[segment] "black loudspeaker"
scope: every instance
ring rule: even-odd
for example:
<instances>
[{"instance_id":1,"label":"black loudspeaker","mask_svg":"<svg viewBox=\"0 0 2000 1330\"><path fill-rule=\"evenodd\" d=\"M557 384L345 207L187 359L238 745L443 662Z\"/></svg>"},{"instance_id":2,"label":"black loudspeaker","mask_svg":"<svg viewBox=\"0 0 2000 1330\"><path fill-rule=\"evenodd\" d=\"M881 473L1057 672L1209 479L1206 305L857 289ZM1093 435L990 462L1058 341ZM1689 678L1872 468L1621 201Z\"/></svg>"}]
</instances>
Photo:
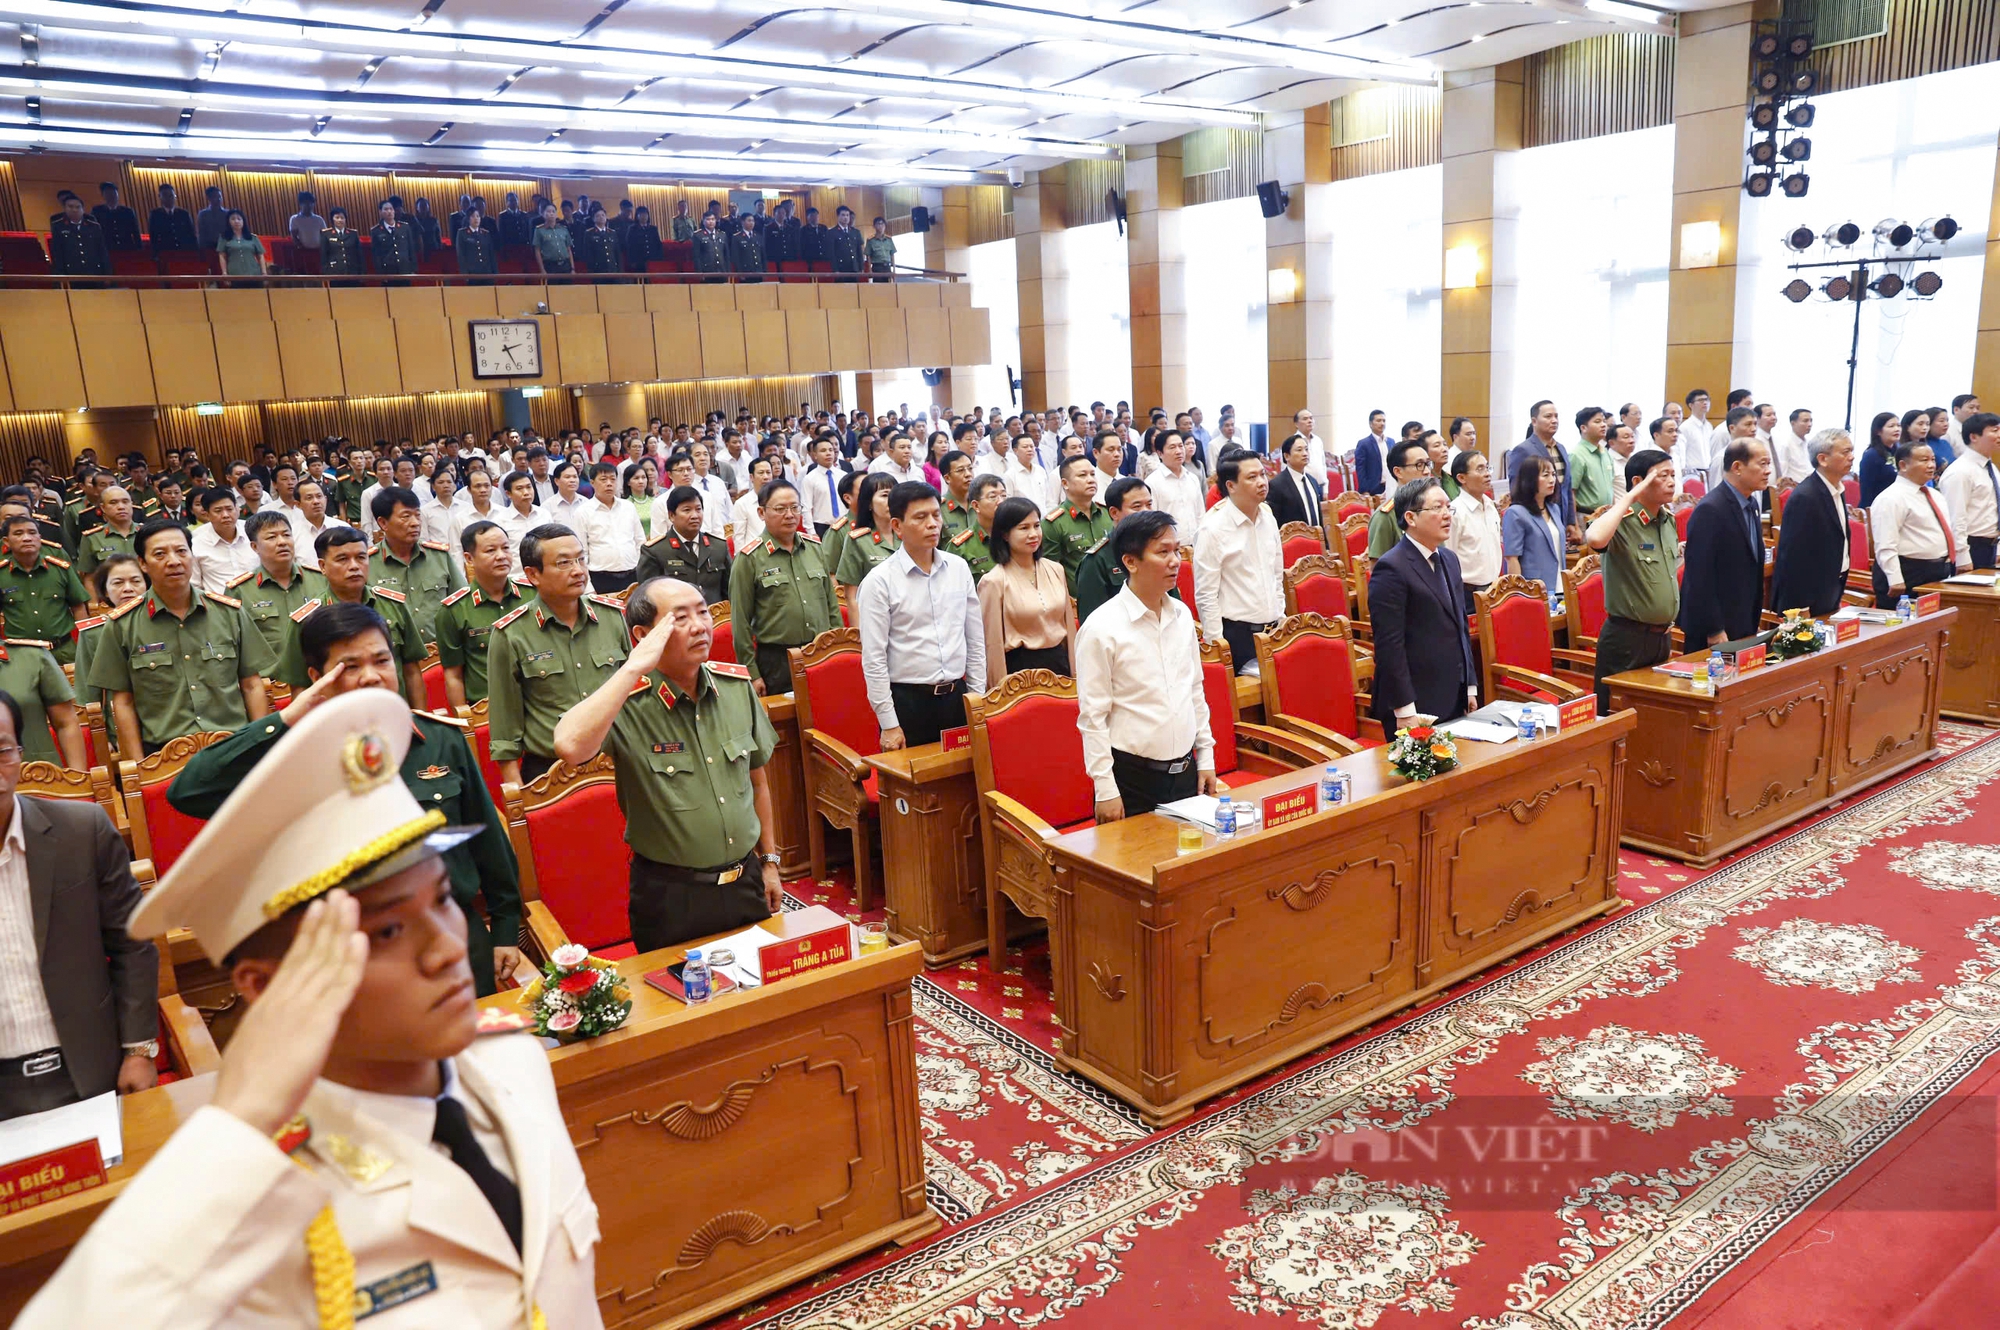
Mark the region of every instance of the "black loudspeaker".
<instances>
[{"instance_id":1,"label":"black loudspeaker","mask_svg":"<svg viewBox=\"0 0 2000 1330\"><path fill-rule=\"evenodd\" d=\"M1265 181L1256 186L1263 217L1272 218L1282 216L1288 211L1290 196L1276 181Z\"/></svg>"},{"instance_id":2,"label":"black loudspeaker","mask_svg":"<svg viewBox=\"0 0 2000 1330\"><path fill-rule=\"evenodd\" d=\"M927 207L920 205L912 206L911 215L911 226L913 231L917 233L926 233L931 227L931 216Z\"/></svg>"}]
</instances>

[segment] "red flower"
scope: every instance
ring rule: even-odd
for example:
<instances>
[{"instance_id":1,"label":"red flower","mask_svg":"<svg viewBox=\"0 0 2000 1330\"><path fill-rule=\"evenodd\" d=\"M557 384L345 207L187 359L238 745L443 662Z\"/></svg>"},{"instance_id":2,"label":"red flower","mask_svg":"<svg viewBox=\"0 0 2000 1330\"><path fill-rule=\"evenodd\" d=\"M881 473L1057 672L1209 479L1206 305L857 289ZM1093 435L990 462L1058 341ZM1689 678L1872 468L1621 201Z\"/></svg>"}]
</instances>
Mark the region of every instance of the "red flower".
<instances>
[{"instance_id":1,"label":"red flower","mask_svg":"<svg viewBox=\"0 0 2000 1330\"><path fill-rule=\"evenodd\" d=\"M1430 739L1435 731L1429 726L1416 726L1406 731L1413 740L1423 741Z\"/></svg>"},{"instance_id":2,"label":"red flower","mask_svg":"<svg viewBox=\"0 0 2000 1330\"><path fill-rule=\"evenodd\" d=\"M559 982L558 987L562 992L574 995L586 992L597 984L597 970L589 968L584 968L563 976Z\"/></svg>"}]
</instances>

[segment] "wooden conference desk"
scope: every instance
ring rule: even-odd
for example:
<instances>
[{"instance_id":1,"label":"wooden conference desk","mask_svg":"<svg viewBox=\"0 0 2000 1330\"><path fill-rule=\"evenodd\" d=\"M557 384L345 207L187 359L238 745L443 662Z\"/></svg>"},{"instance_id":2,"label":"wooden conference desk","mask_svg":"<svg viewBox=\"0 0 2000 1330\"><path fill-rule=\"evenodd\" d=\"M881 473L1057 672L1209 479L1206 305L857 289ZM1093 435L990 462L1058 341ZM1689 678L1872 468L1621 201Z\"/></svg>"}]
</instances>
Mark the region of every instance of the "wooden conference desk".
<instances>
[{"instance_id":1,"label":"wooden conference desk","mask_svg":"<svg viewBox=\"0 0 2000 1330\"><path fill-rule=\"evenodd\" d=\"M683 957L682 946L619 962L633 984L635 1008L624 1029L589 1043L564 1046L549 1053L562 1109L601 1217L595 1268L607 1327L693 1326L887 1242L908 1242L939 1226L925 1198L909 983L920 967L917 947L907 945L692 1009L644 984L639 976ZM192 1106L175 1103L175 1087L161 1087L122 1099L125 1157L104 1186L0 1219L0 1325L11 1321L129 1178L158 1151ZM483 1002L512 1010L519 995L503 992Z\"/></svg>"},{"instance_id":2,"label":"wooden conference desk","mask_svg":"<svg viewBox=\"0 0 2000 1330\"><path fill-rule=\"evenodd\" d=\"M1985 724L2000 724L2000 588L1940 583L1918 588L1918 592L1940 592L1944 606L1959 612L1944 656L1940 710L1944 716Z\"/></svg>"},{"instance_id":3,"label":"wooden conference desk","mask_svg":"<svg viewBox=\"0 0 2000 1330\"><path fill-rule=\"evenodd\" d=\"M811 869L805 818L808 814L802 752L794 698L790 693L763 698L766 711L776 735L776 746L765 769L770 786L775 825L774 838L781 860L779 866L781 877L788 880L806 875Z\"/></svg>"},{"instance_id":4,"label":"wooden conference desk","mask_svg":"<svg viewBox=\"0 0 2000 1330\"><path fill-rule=\"evenodd\" d=\"M1614 675L1608 680L1612 710L1635 710L1639 721L1625 768L1625 844L1703 867L1730 852L1933 755L1946 643L1959 614L1950 609L1895 627L1862 624L1860 637L1809 656L1759 667L1712 696L1697 694L1689 683L1647 669Z\"/></svg>"},{"instance_id":5,"label":"wooden conference desk","mask_svg":"<svg viewBox=\"0 0 2000 1330\"><path fill-rule=\"evenodd\" d=\"M1461 768L1421 784L1392 776L1379 747L1340 761L1353 778L1356 802L1300 821L1176 855L1178 822L1149 814L1051 840L1056 885L1050 931L1062 1045L1057 1060L1134 1105L1150 1125L1170 1124L1215 1095L1511 956L1577 923L1617 908L1618 836L1626 744L1636 722L1629 714L1597 720L1543 741L1495 745L1461 742ZM1260 781L1235 791L1245 801L1313 784L1317 768Z\"/></svg>"}]
</instances>

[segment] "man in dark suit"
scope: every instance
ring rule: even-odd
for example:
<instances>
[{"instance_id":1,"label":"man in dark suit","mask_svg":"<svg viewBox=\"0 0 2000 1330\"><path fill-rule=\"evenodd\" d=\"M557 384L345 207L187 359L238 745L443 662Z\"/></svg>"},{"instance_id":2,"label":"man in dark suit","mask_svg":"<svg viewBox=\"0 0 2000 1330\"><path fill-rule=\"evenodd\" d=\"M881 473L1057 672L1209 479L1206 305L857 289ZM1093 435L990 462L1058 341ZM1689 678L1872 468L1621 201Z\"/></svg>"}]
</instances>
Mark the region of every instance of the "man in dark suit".
<instances>
[{"instance_id":1,"label":"man in dark suit","mask_svg":"<svg viewBox=\"0 0 2000 1330\"><path fill-rule=\"evenodd\" d=\"M1375 562L1369 583L1369 603L1375 650L1374 715L1388 734L1418 722L1419 715L1443 721L1460 717L1476 703L1478 674L1462 604L1462 573L1457 557L1445 546L1451 527L1450 499L1435 478L1425 477L1406 482L1396 490L1392 512L1404 536Z\"/></svg>"},{"instance_id":2,"label":"man in dark suit","mask_svg":"<svg viewBox=\"0 0 2000 1330\"><path fill-rule=\"evenodd\" d=\"M1806 447L1815 474L1796 484L1786 501L1774 563L1771 608L1779 612L1802 607L1815 617L1825 617L1838 608L1846 581L1850 548L1850 517L1842 484L1855 456L1852 439L1844 431L1829 429L1813 435Z\"/></svg>"},{"instance_id":3,"label":"man in dark suit","mask_svg":"<svg viewBox=\"0 0 2000 1330\"><path fill-rule=\"evenodd\" d=\"M22 768L19 703L0 691L0 910L0 1119L38 1112L111 1091L132 1092L154 1085L157 1036L158 955L153 944L130 938L124 925L141 898L124 844L103 809L94 802L39 799L15 794Z\"/></svg>"},{"instance_id":4,"label":"man in dark suit","mask_svg":"<svg viewBox=\"0 0 2000 1330\"><path fill-rule=\"evenodd\" d=\"M1383 468L1386 451L1386 414L1380 410L1373 410L1369 417L1369 433L1356 443L1354 454L1355 489L1359 494L1380 495L1384 488Z\"/></svg>"},{"instance_id":5,"label":"man in dark suit","mask_svg":"<svg viewBox=\"0 0 2000 1330\"><path fill-rule=\"evenodd\" d=\"M1764 550L1758 496L1768 485L1771 467L1769 449L1756 437L1732 439L1722 454L1723 483L1704 497L1690 517L1686 542L1679 626L1691 651L1756 634L1763 600Z\"/></svg>"},{"instance_id":6,"label":"man in dark suit","mask_svg":"<svg viewBox=\"0 0 2000 1330\"><path fill-rule=\"evenodd\" d=\"M1322 503L1324 496L1318 483L1305 468L1310 450L1303 436L1295 434L1286 441L1282 468L1271 482L1267 502L1279 527L1291 522L1302 522L1317 528L1322 525Z\"/></svg>"}]
</instances>

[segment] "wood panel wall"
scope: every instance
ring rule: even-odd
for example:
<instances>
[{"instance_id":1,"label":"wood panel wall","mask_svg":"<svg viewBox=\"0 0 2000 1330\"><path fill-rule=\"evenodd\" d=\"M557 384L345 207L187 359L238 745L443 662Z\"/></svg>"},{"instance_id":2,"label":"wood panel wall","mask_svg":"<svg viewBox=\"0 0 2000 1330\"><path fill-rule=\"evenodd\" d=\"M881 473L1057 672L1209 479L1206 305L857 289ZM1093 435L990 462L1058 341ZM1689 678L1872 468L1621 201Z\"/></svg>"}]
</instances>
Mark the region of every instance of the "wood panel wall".
<instances>
[{"instance_id":1,"label":"wood panel wall","mask_svg":"<svg viewBox=\"0 0 2000 1330\"><path fill-rule=\"evenodd\" d=\"M1885 34L1817 50L1811 64L1821 73L1820 92L1836 92L2000 60L2000 6L1989 0L1889 0Z\"/></svg>"},{"instance_id":2,"label":"wood panel wall","mask_svg":"<svg viewBox=\"0 0 2000 1330\"><path fill-rule=\"evenodd\" d=\"M1441 157L1442 97L1440 88L1394 86L1347 95L1353 97L1376 95L1388 99L1387 136L1332 148L1332 180L1340 180L1439 164Z\"/></svg>"},{"instance_id":3,"label":"wood panel wall","mask_svg":"<svg viewBox=\"0 0 2000 1330\"><path fill-rule=\"evenodd\" d=\"M1261 131L1223 128L1210 128L1190 132L1180 139L1180 160L1183 177L1182 204L1188 207L1254 195L1263 175L1263 135Z\"/></svg>"},{"instance_id":4,"label":"wood panel wall","mask_svg":"<svg viewBox=\"0 0 2000 1330\"><path fill-rule=\"evenodd\" d=\"M1619 33L1579 41L1528 56L1523 61L1523 149L1672 124L1676 39L1667 35Z\"/></svg>"}]
</instances>

